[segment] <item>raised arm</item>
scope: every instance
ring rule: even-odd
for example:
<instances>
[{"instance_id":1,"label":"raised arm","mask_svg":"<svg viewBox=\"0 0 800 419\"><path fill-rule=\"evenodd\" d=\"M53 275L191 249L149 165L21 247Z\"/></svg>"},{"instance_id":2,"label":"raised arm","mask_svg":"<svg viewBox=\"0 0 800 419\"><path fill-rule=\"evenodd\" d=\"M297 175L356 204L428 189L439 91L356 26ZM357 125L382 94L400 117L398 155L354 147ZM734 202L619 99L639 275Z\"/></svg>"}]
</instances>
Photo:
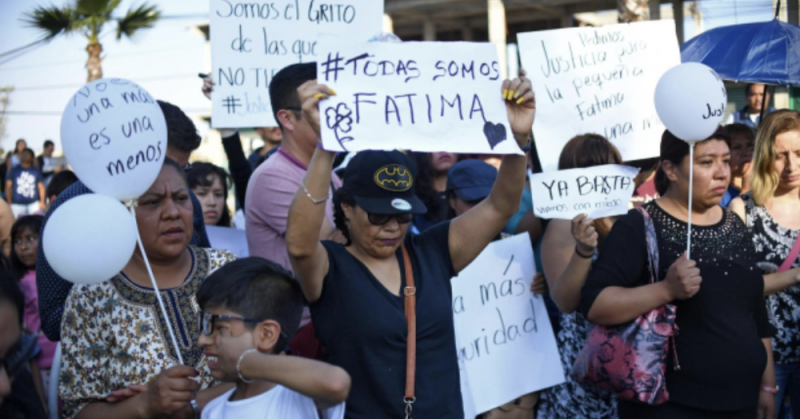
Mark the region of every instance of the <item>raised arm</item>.
<instances>
[{"instance_id":1,"label":"raised arm","mask_svg":"<svg viewBox=\"0 0 800 419\"><path fill-rule=\"evenodd\" d=\"M507 155L503 157L495 183L489 196L475 207L452 221L449 231L449 249L455 271L459 272L469 265L500 232L504 226L519 207L522 191L525 184L527 163L525 155ZM534 94L530 82L522 71L517 79L504 81L501 92L506 102L509 123L516 142L521 148L529 143L536 109Z\"/></svg>"},{"instance_id":2,"label":"raised arm","mask_svg":"<svg viewBox=\"0 0 800 419\"><path fill-rule=\"evenodd\" d=\"M544 273L548 284L550 295L560 311L568 314L574 312L579 306L582 288L590 271L594 249L597 245L598 236L591 219L584 215L578 215L572 221L562 220L553 220L548 224L542 247L542 260ZM581 239L579 242L576 237Z\"/></svg>"},{"instance_id":3,"label":"raised arm","mask_svg":"<svg viewBox=\"0 0 800 419\"><path fill-rule=\"evenodd\" d=\"M296 193L289 210L286 234L286 244L288 253L295 275L299 281L308 302L313 303L321 297L324 279L329 269L328 253L320 242L320 232L324 222L325 202L329 197L334 154L318 148L313 156L300 189ZM318 101L332 94L326 86L317 84L316 81L309 81L297 88L302 105L304 116L309 122L319 138L319 120Z\"/></svg>"}]
</instances>

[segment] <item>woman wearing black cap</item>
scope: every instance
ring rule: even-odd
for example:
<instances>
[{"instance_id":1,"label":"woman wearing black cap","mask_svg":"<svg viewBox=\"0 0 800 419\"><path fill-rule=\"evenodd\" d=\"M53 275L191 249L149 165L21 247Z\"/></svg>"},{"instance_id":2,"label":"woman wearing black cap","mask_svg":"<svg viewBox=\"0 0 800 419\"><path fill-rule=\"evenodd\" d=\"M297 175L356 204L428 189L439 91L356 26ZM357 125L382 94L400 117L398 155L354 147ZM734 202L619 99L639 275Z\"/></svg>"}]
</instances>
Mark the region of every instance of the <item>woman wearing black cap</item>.
<instances>
[{"instance_id":1,"label":"woman wearing black cap","mask_svg":"<svg viewBox=\"0 0 800 419\"><path fill-rule=\"evenodd\" d=\"M319 241L319 227L324 215L324 205L318 205L327 198L334 154L318 149L290 209L286 241L292 265L310 306L317 334L325 348L327 361L346 369L353 379L346 418L403 418L409 408L414 418L463 418L454 333L450 279L469 264L501 230L518 207L525 180L526 162L524 155L506 155L492 192L483 202L460 217L440 224L417 236L406 235L413 214L425 213L426 208L414 194L415 166L410 158L399 152L361 152L349 162L343 187L334 196L336 224L348 240L346 245ZM504 93L512 90L507 106L510 127L520 148L528 144L535 111L533 91L523 72L519 79L503 82ZM298 89L304 114L319 135L318 100L333 93L326 87L309 81ZM416 301L416 332L409 334L404 305ZM410 256L413 278L405 268L404 247ZM408 355L415 355L415 367L406 361ZM416 288L406 288L412 278Z\"/></svg>"},{"instance_id":2,"label":"woman wearing black cap","mask_svg":"<svg viewBox=\"0 0 800 419\"><path fill-rule=\"evenodd\" d=\"M662 280L651 284L643 215L635 210L620 218L614 225L582 291L580 310L590 322L603 325L621 325L668 303L676 305L678 334L667 358L666 385L669 395L668 403L654 406L618 400L619 418L681 418L773 418L775 405L774 394L775 380L770 341L772 329L768 321L763 295L764 280L756 266L755 253L750 233L739 217L719 206L730 180L728 133L721 128L709 139L696 143L693 162L689 162L689 145L666 131L661 142L661 165L656 176L656 185L661 198L644 205L655 227L659 257L658 277ZM694 170L692 201L691 261L686 258L689 176L690 170Z\"/></svg>"}]
</instances>

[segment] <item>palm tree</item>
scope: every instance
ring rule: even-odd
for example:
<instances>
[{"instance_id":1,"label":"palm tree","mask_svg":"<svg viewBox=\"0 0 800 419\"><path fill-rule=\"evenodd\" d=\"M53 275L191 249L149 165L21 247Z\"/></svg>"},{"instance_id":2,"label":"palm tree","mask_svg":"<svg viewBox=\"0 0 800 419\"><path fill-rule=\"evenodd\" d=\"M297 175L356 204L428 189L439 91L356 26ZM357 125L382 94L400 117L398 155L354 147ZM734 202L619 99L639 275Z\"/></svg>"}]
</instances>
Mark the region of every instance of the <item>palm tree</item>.
<instances>
[{"instance_id":1,"label":"palm tree","mask_svg":"<svg viewBox=\"0 0 800 419\"><path fill-rule=\"evenodd\" d=\"M42 41L47 42L60 35L70 35L74 33L80 33L87 37L88 43L86 50L88 54L86 66L88 72L87 83L102 77L101 55L103 47L99 40L100 34L105 24L112 20L116 22L116 37L119 41L123 36L131 39L142 29L151 28L160 17L161 13L154 5L143 4L137 7L131 7L123 17L117 18L112 17L112 13L119 5L122 0L76 0L60 8L55 6L39 6L31 12L25 14L23 20L31 26L40 29L43 33Z\"/></svg>"}]
</instances>

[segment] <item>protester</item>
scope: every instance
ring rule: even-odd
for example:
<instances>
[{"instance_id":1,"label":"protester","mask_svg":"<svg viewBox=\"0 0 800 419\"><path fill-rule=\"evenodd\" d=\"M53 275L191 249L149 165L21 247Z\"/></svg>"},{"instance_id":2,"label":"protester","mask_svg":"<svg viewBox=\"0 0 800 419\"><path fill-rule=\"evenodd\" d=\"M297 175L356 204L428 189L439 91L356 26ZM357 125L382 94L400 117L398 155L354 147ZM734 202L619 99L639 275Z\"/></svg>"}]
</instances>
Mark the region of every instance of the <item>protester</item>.
<instances>
[{"instance_id":1,"label":"protester","mask_svg":"<svg viewBox=\"0 0 800 419\"><path fill-rule=\"evenodd\" d=\"M43 154L37 157L37 164L42 174L45 185L48 185L53 175L60 171L61 167L56 165L53 156L55 145L52 140L45 140L43 147Z\"/></svg>"},{"instance_id":2,"label":"protester","mask_svg":"<svg viewBox=\"0 0 800 419\"><path fill-rule=\"evenodd\" d=\"M205 225L231 227L231 218L230 211L227 205L228 192L231 180L230 176L224 169L209 163L202 162L193 164L191 169L187 174L189 185L191 189L197 197L202 207Z\"/></svg>"},{"instance_id":3,"label":"protester","mask_svg":"<svg viewBox=\"0 0 800 419\"><path fill-rule=\"evenodd\" d=\"M616 398L605 392L581 386L571 376L572 367L584 345L591 326L577 310L581 299L581 291L591 270L596 250L600 249L612 226L618 217L607 217L594 220L584 213L569 220L553 219L549 223L545 232L542 248L542 266L548 285L549 295L562 313L560 317L560 327L556 337L566 380L564 384L549 388L543 392L537 418L617 418ZM596 134L584 134L572 138L564 147L559 159L558 170L585 168L610 164L623 164L618 149L604 137Z\"/></svg>"},{"instance_id":4,"label":"protester","mask_svg":"<svg viewBox=\"0 0 800 419\"><path fill-rule=\"evenodd\" d=\"M428 209L427 213L414 216L414 225L419 232L423 232L442 221L447 220L448 207L444 194L448 178L447 172L457 161L456 153L440 152L433 153L412 153L412 157L416 164L419 174L415 183L415 192Z\"/></svg>"},{"instance_id":5,"label":"protester","mask_svg":"<svg viewBox=\"0 0 800 419\"><path fill-rule=\"evenodd\" d=\"M208 358L211 375L218 381L236 383L236 387L210 402L202 414L203 419L242 418L316 418L318 409L324 418L344 418L344 403L350 387L350 378L343 369L314 360L284 355L283 350L298 329L303 309L303 296L299 285L288 272L275 263L256 257L251 257L232 262L221 268L204 281L196 295L201 312L201 334L197 342Z\"/></svg>"},{"instance_id":6,"label":"protester","mask_svg":"<svg viewBox=\"0 0 800 419\"><path fill-rule=\"evenodd\" d=\"M740 110L733 112L729 117L726 123L728 125L736 123L740 123L748 126L757 130L761 119L761 114L763 101L766 101L766 114L774 112L775 108L769 106L770 96L768 89L765 95L765 84L751 83L746 85L745 91L747 99L747 105Z\"/></svg>"},{"instance_id":7,"label":"protester","mask_svg":"<svg viewBox=\"0 0 800 419\"><path fill-rule=\"evenodd\" d=\"M758 132L753 167L752 190L731 202L730 208L742 218L751 232L756 254L756 264L765 275L765 291L771 322L778 331L773 337L773 354L777 384L777 399L781 405L785 394L789 394L793 413L800 414L800 326L800 259L794 249L800 247L800 112L786 110L779 110L767 116Z\"/></svg>"},{"instance_id":8,"label":"protester","mask_svg":"<svg viewBox=\"0 0 800 419\"><path fill-rule=\"evenodd\" d=\"M35 359L40 349L35 338L23 333L24 296L16 281L3 266L0 270L0 362L0 411L0 416L4 419L47 419L47 413L45 408L43 388ZM4 261L1 265L7 265L5 258L1 257Z\"/></svg>"},{"instance_id":9,"label":"protester","mask_svg":"<svg viewBox=\"0 0 800 419\"><path fill-rule=\"evenodd\" d=\"M590 322L601 325L621 325L668 303L675 304L677 313L675 342L666 361L666 383L670 401L659 405L648 405L619 399L618 406L619 418L734 418L773 417L775 406L775 379L770 339L773 329L768 320L763 296L764 280L757 268L751 235L738 216L718 206L730 179L728 135L723 128L709 138L695 144L694 161L689 161L689 145L667 131L663 135L660 148L662 164L655 179L661 198L643 206L655 226L659 258L657 282L651 285L643 215L635 209L616 221L583 288L580 311ZM686 257L689 177L693 169L691 260Z\"/></svg>"},{"instance_id":10,"label":"protester","mask_svg":"<svg viewBox=\"0 0 800 419\"><path fill-rule=\"evenodd\" d=\"M276 126L274 127L263 127L255 128L255 130L263 141L264 145L255 149L248 157L248 161L253 171L255 171L258 166L265 161L268 155L280 146L282 138L281 128Z\"/></svg>"},{"instance_id":11,"label":"protester","mask_svg":"<svg viewBox=\"0 0 800 419\"><path fill-rule=\"evenodd\" d=\"M728 125L725 127L731 137L731 158L730 162L731 170L731 181L727 191L722 200L720 205L727 208L731 201L738 196L749 191L751 187L752 167L752 161L755 142L755 131L747 125L738 123Z\"/></svg>"},{"instance_id":12,"label":"protester","mask_svg":"<svg viewBox=\"0 0 800 419\"><path fill-rule=\"evenodd\" d=\"M286 242L293 266L311 308L317 333L325 348L326 360L345 369L353 379L346 417L351 418L400 418L408 411L412 417L463 418L463 411L455 346L450 279L467 266L499 233L517 208L525 182L526 160L522 155L506 155L489 198L460 217L441 223L419 235L406 235L412 215L426 212L426 208L414 192L415 166L409 157L399 152L361 151L349 162L344 186L335 193L336 224L347 240L345 245L320 238L319 230L324 221L325 203L329 200L333 153L317 149L290 209ZM509 125L520 148L528 144L535 111L534 98L530 83L522 73L520 79L503 82L502 88L515 93L507 103ZM318 139L319 133L318 101L334 93L325 86L309 80L298 89L304 114ZM415 345L407 347L403 294L414 295L419 316L416 320ZM417 398L405 399L407 349L415 359L413 393ZM413 274L414 288L406 287ZM403 263L405 250L411 259Z\"/></svg>"},{"instance_id":13,"label":"protester","mask_svg":"<svg viewBox=\"0 0 800 419\"><path fill-rule=\"evenodd\" d=\"M41 173L34 165L34 152L30 149L25 149L20 155L20 164L9 172L6 182L6 199L10 205L15 218L25 215L29 215L46 208L45 198L46 198L44 185Z\"/></svg>"},{"instance_id":14,"label":"protester","mask_svg":"<svg viewBox=\"0 0 800 419\"><path fill-rule=\"evenodd\" d=\"M205 278L235 257L228 251L199 248L191 245L193 208L187 181L181 165L167 157L160 173L153 185L137 200L136 217L139 234L163 300L170 314L169 321L175 333L184 365L178 365L178 358L154 294L143 255L137 248L131 260L117 276L101 283L73 287L66 302L62 327L62 367L59 385L59 394L64 403L64 418L125 417L136 412L146 412L145 417L157 417L200 409L209 401L231 388L218 386L204 391L213 381L203 352L197 345L200 329L195 293ZM109 403L105 400L112 392L129 386L147 386L147 390L118 403ZM196 407L189 404L197 390Z\"/></svg>"},{"instance_id":15,"label":"protester","mask_svg":"<svg viewBox=\"0 0 800 419\"><path fill-rule=\"evenodd\" d=\"M22 154L24 150L28 148L25 139L18 139L15 144L15 150L8 155L6 159L6 171L8 172L21 164Z\"/></svg>"},{"instance_id":16,"label":"protester","mask_svg":"<svg viewBox=\"0 0 800 419\"><path fill-rule=\"evenodd\" d=\"M37 282L40 300L40 313L42 321L42 331L52 340L56 341L60 340L60 330L64 304L73 284L60 277L52 268L48 262L40 239L37 255ZM191 119L178 107L159 99L158 103L164 115L167 126L167 147L166 156L177 162L185 170L190 169L189 160L192 151L199 147L201 140ZM202 207L194 193L190 191L193 210L192 244L201 247L211 247L206 234ZM52 213L65 202L77 196L92 193L82 182L78 181L63 191L51 205L44 222L43 232Z\"/></svg>"},{"instance_id":17,"label":"protester","mask_svg":"<svg viewBox=\"0 0 800 419\"><path fill-rule=\"evenodd\" d=\"M25 296L25 307L23 321L28 333L37 335L37 342L42 350L36 360L40 371L43 387L47 388L49 381L49 375L57 345L57 343L49 340L41 331L41 322L39 313L38 294L36 282L36 250L38 246L40 232L44 217L37 215L20 217L14 224L11 235L13 244L13 251L11 257L11 267L14 275L17 279Z\"/></svg>"},{"instance_id":18,"label":"protester","mask_svg":"<svg viewBox=\"0 0 800 419\"><path fill-rule=\"evenodd\" d=\"M288 270L292 269L286 246L287 222L290 205L295 194L300 188L317 143L317 136L300 109L301 103L296 90L300 85L316 78L316 62L288 66L276 73L270 84L270 98L275 119L281 127L283 138L280 149L254 171L248 185L245 203L246 233L250 255L257 256L273 261ZM305 309L301 327L290 347L293 354L318 359L322 359L322 349L315 337L308 310ZM334 228L333 207L330 202L325 202L325 218L318 233L318 238L342 240ZM330 194L341 186L341 181L333 176L328 184Z\"/></svg>"},{"instance_id":19,"label":"protester","mask_svg":"<svg viewBox=\"0 0 800 419\"><path fill-rule=\"evenodd\" d=\"M77 177L71 170L64 170L55 174L52 178L46 189L47 203L47 211L55 201L59 195L73 184L79 181Z\"/></svg>"}]
</instances>

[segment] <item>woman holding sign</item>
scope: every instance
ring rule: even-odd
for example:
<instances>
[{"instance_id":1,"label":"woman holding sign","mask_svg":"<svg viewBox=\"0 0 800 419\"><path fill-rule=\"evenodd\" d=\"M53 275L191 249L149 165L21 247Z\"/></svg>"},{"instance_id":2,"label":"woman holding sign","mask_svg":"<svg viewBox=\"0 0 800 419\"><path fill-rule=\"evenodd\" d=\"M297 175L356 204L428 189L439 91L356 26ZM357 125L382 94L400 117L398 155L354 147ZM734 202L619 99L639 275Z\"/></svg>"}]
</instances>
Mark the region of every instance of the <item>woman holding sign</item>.
<instances>
[{"instance_id":1,"label":"woman holding sign","mask_svg":"<svg viewBox=\"0 0 800 419\"><path fill-rule=\"evenodd\" d=\"M549 388L542 393L538 416L543 419L558 418L616 418L616 398L605 392L585 388L570 377L570 372L578 354L584 345L590 326L584 317L576 312L581 298L581 290L591 269L596 251L604 240L617 217L610 217L594 220L585 214L576 216L572 221L555 219L549 222L544 237L542 247L542 264L551 297L562 313L557 340L567 381L563 384ZM617 148L605 138L596 134L586 134L572 138L564 147L560 156L558 169L563 170L623 163Z\"/></svg>"},{"instance_id":2,"label":"woman holding sign","mask_svg":"<svg viewBox=\"0 0 800 419\"><path fill-rule=\"evenodd\" d=\"M643 214L635 210L620 218L614 225L582 291L580 309L590 322L605 326L621 325L636 320L642 315L668 304L676 306L676 335L666 357L666 385L670 400L658 406L618 399L619 418L773 418L775 406L774 394L775 380L770 339L773 330L768 321L763 295L764 280L757 266L751 235L739 217L719 206L730 179L728 133L720 128L710 138L695 144L694 161L689 161L689 145L666 130L661 140L661 166L656 176L656 184L661 198L644 205L655 228L657 247L656 280L652 283L649 271L645 219ZM692 201L692 261L686 258L689 178L689 170L694 170Z\"/></svg>"},{"instance_id":3,"label":"woman holding sign","mask_svg":"<svg viewBox=\"0 0 800 419\"><path fill-rule=\"evenodd\" d=\"M112 418L116 419L167 416L179 413L191 414L193 408L197 411L208 401L230 389L226 387L197 392L213 383L203 350L196 345L199 334L198 311L195 294L201 283L209 274L235 258L230 252L191 246L193 207L185 174L176 162L167 157L156 181L138 200L136 218L143 245L170 316L168 320L164 319L151 284L145 260L137 249L127 266L115 277L97 284L73 286L66 303L61 330L62 354L59 394L64 403L63 418ZM180 346L180 354L186 365L180 365L165 321L171 322Z\"/></svg>"},{"instance_id":4,"label":"woman holding sign","mask_svg":"<svg viewBox=\"0 0 800 419\"><path fill-rule=\"evenodd\" d=\"M286 240L291 262L310 306L317 333L325 348L327 361L344 368L353 379L346 414L347 418L404 418L407 413L420 418L464 418L455 345L450 279L469 264L498 234L517 208L525 181L526 161L523 155L506 155L491 194L482 202L461 216L438 225L417 236L407 235L409 224L415 214L425 213L426 208L414 193L415 167L411 159L400 152L360 152L349 162L343 187L334 196L336 225L348 240L346 245L318 239L328 193L334 153L318 149L290 209ZM534 94L524 73L517 79L504 81L502 87L510 126L519 147L528 145L535 112ZM298 88L305 115L319 136L318 101L334 93L325 86L311 81Z\"/></svg>"},{"instance_id":5,"label":"woman holding sign","mask_svg":"<svg viewBox=\"0 0 800 419\"><path fill-rule=\"evenodd\" d=\"M770 114L764 120L758 132L753 169L752 191L732 201L730 208L742 218L752 233L758 267L765 276L765 293L771 322L778 330L773 339L773 350L778 388L777 401L782 404L784 394L790 394L792 409L797 417L800 412L800 321L800 239L800 112L782 110Z\"/></svg>"}]
</instances>

